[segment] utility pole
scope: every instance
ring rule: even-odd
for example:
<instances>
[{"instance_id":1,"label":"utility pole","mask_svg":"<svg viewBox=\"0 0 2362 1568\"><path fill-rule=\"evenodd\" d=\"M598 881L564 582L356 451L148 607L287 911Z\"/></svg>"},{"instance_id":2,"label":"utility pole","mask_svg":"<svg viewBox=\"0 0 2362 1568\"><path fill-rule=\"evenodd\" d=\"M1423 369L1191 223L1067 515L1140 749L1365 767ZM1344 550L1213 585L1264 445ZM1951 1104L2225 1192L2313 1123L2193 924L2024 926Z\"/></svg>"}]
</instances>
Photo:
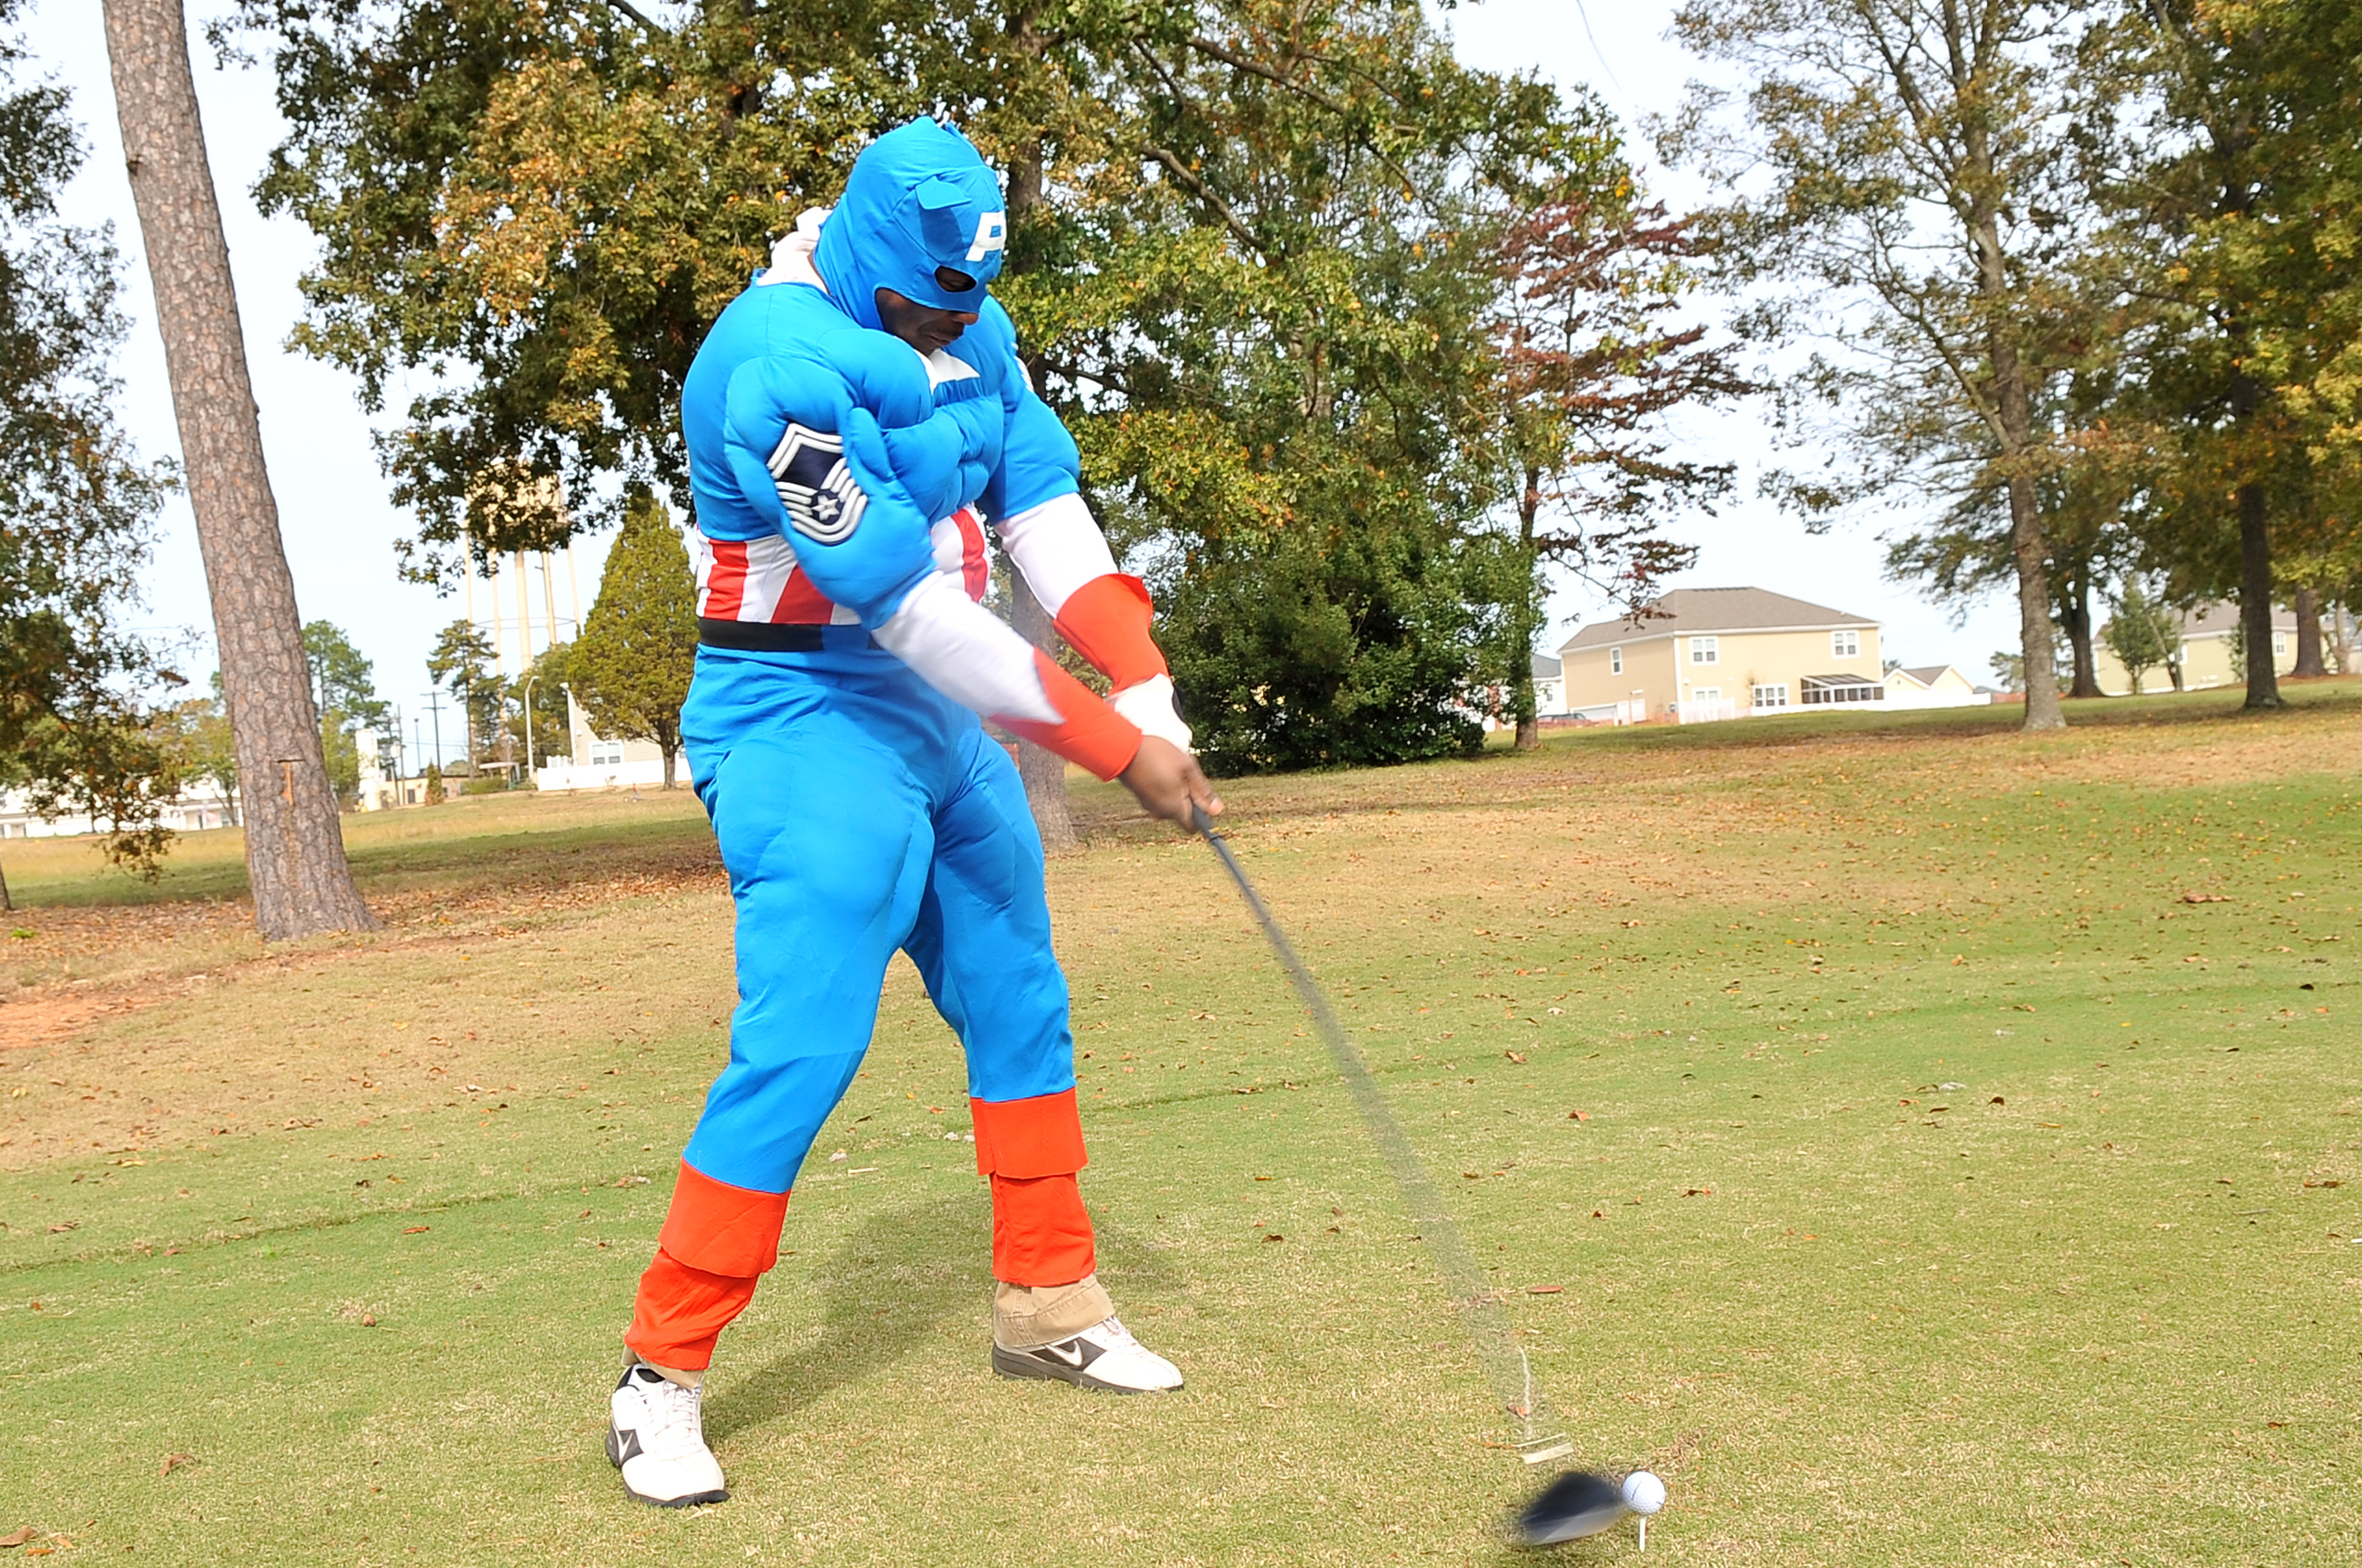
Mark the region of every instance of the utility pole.
<instances>
[{"instance_id":1,"label":"utility pole","mask_svg":"<svg viewBox=\"0 0 2362 1568\"><path fill-rule=\"evenodd\" d=\"M435 765L439 768L443 760L443 751L439 729L440 702L438 690L430 690L425 696L429 712L433 718L434 755Z\"/></svg>"},{"instance_id":2,"label":"utility pole","mask_svg":"<svg viewBox=\"0 0 2362 1568\"><path fill-rule=\"evenodd\" d=\"M525 765L527 776L531 777L534 767L533 724L532 694L534 686L539 678L537 673L528 676L524 683L522 717L526 754Z\"/></svg>"}]
</instances>

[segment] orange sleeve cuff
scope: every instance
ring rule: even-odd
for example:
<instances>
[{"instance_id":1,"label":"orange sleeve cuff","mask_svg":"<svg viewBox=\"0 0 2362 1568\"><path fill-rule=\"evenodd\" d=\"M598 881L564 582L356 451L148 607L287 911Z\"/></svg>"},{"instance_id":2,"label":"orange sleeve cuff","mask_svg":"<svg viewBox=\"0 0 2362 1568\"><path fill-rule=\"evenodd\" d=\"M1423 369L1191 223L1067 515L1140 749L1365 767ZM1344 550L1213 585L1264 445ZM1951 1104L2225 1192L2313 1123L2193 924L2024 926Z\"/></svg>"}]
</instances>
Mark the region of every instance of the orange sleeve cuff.
<instances>
[{"instance_id":1,"label":"orange sleeve cuff","mask_svg":"<svg viewBox=\"0 0 2362 1568\"><path fill-rule=\"evenodd\" d=\"M1009 730L1084 767L1103 780L1112 780L1129 767L1140 746L1142 733L1037 648L1033 653L1037 674L1045 695L1062 717L1055 724L995 715Z\"/></svg>"},{"instance_id":2,"label":"orange sleeve cuff","mask_svg":"<svg viewBox=\"0 0 2362 1568\"><path fill-rule=\"evenodd\" d=\"M1024 1179L1076 1173L1087 1163L1079 1121L1077 1089L1071 1088L1058 1093L1010 1101L971 1100L979 1173Z\"/></svg>"},{"instance_id":3,"label":"orange sleeve cuff","mask_svg":"<svg viewBox=\"0 0 2362 1568\"><path fill-rule=\"evenodd\" d=\"M1169 671L1167 662L1152 638L1152 602L1145 585L1136 577L1121 572L1096 577L1074 591L1053 622L1059 635L1120 690Z\"/></svg>"}]
</instances>

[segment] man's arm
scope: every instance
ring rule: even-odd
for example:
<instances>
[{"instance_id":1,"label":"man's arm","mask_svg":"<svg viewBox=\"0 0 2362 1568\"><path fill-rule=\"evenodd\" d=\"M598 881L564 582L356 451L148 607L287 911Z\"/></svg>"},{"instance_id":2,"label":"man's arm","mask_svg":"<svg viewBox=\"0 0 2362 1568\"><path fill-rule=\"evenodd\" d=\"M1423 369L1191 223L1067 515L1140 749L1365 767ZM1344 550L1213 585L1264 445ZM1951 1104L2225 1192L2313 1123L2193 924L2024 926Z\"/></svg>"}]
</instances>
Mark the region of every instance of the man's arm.
<instances>
[{"instance_id":1,"label":"man's arm","mask_svg":"<svg viewBox=\"0 0 2362 1568\"><path fill-rule=\"evenodd\" d=\"M854 611L874 637L938 690L1106 779L1122 777L1141 748L1142 732L934 569L928 520L894 471L883 430L842 376L814 362L764 359L742 367L728 389L725 430L730 469L747 502L791 544L798 564L822 593Z\"/></svg>"},{"instance_id":2,"label":"man's arm","mask_svg":"<svg viewBox=\"0 0 2362 1568\"><path fill-rule=\"evenodd\" d=\"M1001 465L986 493L985 505L1008 554L1064 639L1111 681L1111 706L1142 729L1188 751L1193 735L1177 711L1167 663L1153 638L1151 597L1139 578L1121 572L1078 490L1079 455L1069 433L1012 364Z\"/></svg>"}]
</instances>

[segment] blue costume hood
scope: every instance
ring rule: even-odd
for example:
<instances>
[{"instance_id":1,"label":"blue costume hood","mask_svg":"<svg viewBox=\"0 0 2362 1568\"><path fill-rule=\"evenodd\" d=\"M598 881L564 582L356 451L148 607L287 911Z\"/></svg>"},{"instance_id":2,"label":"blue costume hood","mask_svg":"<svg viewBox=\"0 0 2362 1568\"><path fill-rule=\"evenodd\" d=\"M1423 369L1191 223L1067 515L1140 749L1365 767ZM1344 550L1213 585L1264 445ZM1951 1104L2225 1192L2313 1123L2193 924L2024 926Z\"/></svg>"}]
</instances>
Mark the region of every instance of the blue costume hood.
<instances>
[{"instance_id":1,"label":"blue costume hood","mask_svg":"<svg viewBox=\"0 0 2362 1568\"><path fill-rule=\"evenodd\" d=\"M875 290L885 287L920 304L957 312L979 311L1001 266L1005 236L1005 204L998 181L975 147L960 133L923 117L881 136L857 158L843 196L821 231L813 262L833 301L866 327L880 329Z\"/></svg>"}]
</instances>

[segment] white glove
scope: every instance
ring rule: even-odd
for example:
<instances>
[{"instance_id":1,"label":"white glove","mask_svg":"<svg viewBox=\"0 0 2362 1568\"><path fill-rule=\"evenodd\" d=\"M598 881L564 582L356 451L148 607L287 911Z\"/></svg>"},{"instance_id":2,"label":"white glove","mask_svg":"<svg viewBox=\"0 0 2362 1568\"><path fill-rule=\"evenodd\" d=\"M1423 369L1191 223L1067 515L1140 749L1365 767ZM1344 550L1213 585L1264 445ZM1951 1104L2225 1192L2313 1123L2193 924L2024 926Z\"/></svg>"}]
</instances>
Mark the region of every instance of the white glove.
<instances>
[{"instance_id":1,"label":"white glove","mask_svg":"<svg viewBox=\"0 0 2362 1568\"><path fill-rule=\"evenodd\" d=\"M1176 703L1175 690L1169 676L1161 674L1116 692L1109 700L1109 706L1147 735L1154 735L1194 756L1192 729L1181 719Z\"/></svg>"}]
</instances>

